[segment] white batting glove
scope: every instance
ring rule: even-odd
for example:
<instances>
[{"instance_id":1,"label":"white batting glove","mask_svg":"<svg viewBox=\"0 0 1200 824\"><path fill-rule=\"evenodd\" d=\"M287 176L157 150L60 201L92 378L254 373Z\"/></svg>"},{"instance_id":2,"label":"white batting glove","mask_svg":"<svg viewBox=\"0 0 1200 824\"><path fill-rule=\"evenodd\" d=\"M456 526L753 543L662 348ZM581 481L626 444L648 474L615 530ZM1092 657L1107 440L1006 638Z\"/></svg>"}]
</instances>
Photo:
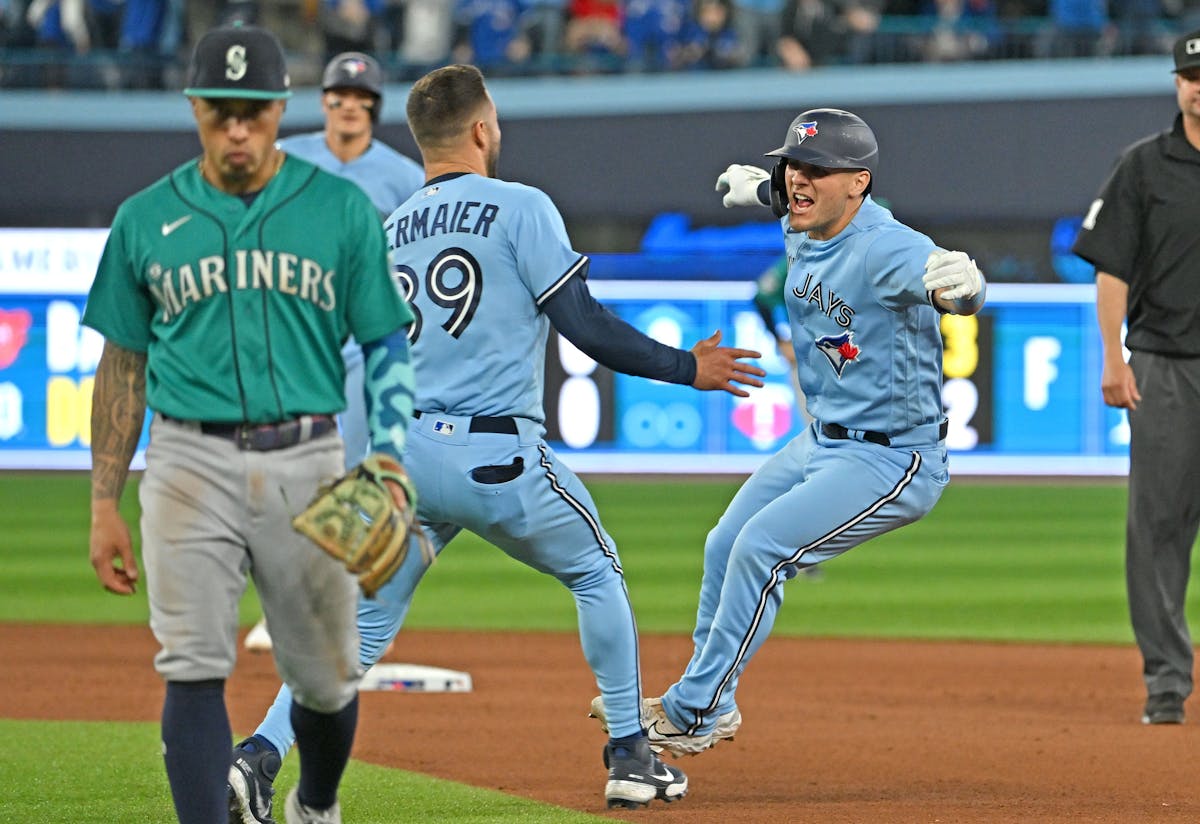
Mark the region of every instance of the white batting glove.
<instances>
[{"instance_id":1,"label":"white batting glove","mask_svg":"<svg viewBox=\"0 0 1200 824\"><path fill-rule=\"evenodd\" d=\"M938 249L930 253L927 259L923 279L925 290L933 292L944 287L948 289L939 296L944 300L972 299L981 292L983 281L983 277L974 261L961 251L946 251Z\"/></svg>"},{"instance_id":2,"label":"white batting glove","mask_svg":"<svg viewBox=\"0 0 1200 824\"><path fill-rule=\"evenodd\" d=\"M762 181L767 180L770 176L768 172L758 167L748 165L732 164L717 178L715 190L724 193L723 204L726 208L737 206L760 206L767 205L758 199L758 188Z\"/></svg>"}]
</instances>

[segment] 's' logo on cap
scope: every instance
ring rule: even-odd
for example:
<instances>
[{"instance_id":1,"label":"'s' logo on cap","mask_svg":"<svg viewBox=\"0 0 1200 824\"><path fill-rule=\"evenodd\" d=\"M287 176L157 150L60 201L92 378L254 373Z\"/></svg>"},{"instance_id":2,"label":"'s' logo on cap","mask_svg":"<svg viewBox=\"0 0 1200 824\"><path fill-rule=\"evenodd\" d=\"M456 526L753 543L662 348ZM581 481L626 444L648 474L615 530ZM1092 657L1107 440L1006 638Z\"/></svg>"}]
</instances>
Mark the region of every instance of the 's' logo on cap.
<instances>
[{"instance_id":1,"label":"'s' logo on cap","mask_svg":"<svg viewBox=\"0 0 1200 824\"><path fill-rule=\"evenodd\" d=\"M1187 41L1185 45L1185 52L1190 55L1200 54L1200 38L1195 38Z\"/></svg>"},{"instance_id":2,"label":"'s' logo on cap","mask_svg":"<svg viewBox=\"0 0 1200 824\"><path fill-rule=\"evenodd\" d=\"M245 75L247 70L246 51L244 45L233 45L226 51L226 67L225 74L226 78L232 81L240 81Z\"/></svg>"},{"instance_id":3,"label":"'s' logo on cap","mask_svg":"<svg viewBox=\"0 0 1200 824\"><path fill-rule=\"evenodd\" d=\"M809 137L817 136L817 121L811 121L798 124L794 130L797 133L798 143L802 143Z\"/></svg>"}]
</instances>

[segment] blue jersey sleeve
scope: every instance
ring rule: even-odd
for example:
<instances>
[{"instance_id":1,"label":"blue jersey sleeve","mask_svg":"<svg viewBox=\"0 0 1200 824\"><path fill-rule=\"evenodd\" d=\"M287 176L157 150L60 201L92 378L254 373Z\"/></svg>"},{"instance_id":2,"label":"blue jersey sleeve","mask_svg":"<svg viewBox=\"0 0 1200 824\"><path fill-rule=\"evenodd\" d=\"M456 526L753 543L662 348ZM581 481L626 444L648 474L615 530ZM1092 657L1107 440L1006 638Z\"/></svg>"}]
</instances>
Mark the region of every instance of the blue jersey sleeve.
<instances>
[{"instance_id":1,"label":"blue jersey sleeve","mask_svg":"<svg viewBox=\"0 0 1200 824\"><path fill-rule=\"evenodd\" d=\"M915 231L903 230L880 232L862 256L865 270L877 300L882 306L895 311L914 305L928 305L930 301L923 280L926 258L937 247L929 238Z\"/></svg>"},{"instance_id":2,"label":"blue jersey sleeve","mask_svg":"<svg viewBox=\"0 0 1200 824\"><path fill-rule=\"evenodd\" d=\"M518 268L518 274L539 306L547 300L570 278L578 273L580 265L586 265L586 258L572 248L561 216L549 197L539 190L527 187L524 200L509 218L509 236Z\"/></svg>"}]
</instances>

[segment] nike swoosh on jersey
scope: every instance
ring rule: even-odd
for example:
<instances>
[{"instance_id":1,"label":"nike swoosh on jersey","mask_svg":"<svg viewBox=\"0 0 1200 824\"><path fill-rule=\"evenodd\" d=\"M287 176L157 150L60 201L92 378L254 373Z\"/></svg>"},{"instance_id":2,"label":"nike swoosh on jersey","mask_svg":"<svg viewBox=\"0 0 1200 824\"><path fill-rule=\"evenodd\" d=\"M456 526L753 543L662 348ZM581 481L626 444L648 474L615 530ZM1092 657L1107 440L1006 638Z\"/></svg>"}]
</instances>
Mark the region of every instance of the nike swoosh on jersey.
<instances>
[{"instance_id":1,"label":"nike swoosh on jersey","mask_svg":"<svg viewBox=\"0 0 1200 824\"><path fill-rule=\"evenodd\" d=\"M186 215L178 219L169 223L163 223L161 228L162 234L165 237L169 235L185 223L191 219L192 215Z\"/></svg>"}]
</instances>

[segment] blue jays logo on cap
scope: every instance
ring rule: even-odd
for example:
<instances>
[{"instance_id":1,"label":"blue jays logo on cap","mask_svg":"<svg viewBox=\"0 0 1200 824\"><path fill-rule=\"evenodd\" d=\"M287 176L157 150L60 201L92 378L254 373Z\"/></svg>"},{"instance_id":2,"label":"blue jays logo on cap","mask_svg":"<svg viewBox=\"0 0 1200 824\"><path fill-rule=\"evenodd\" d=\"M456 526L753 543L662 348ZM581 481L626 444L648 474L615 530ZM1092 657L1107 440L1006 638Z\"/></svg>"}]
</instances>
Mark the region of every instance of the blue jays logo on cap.
<instances>
[{"instance_id":1,"label":"blue jays logo on cap","mask_svg":"<svg viewBox=\"0 0 1200 824\"><path fill-rule=\"evenodd\" d=\"M356 77L364 73L367 69L366 61L356 58L344 61L341 65L341 70L351 77Z\"/></svg>"},{"instance_id":2,"label":"blue jays logo on cap","mask_svg":"<svg viewBox=\"0 0 1200 824\"><path fill-rule=\"evenodd\" d=\"M794 129L797 135L798 143L803 143L809 137L815 137L818 133L816 120L798 124Z\"/></svg>"},{"instance_id":3,"label":"blue jays logo on cap","mask_svg":"<svg viewBox=\"0 0 1200 824\"><path fill-rule=\"evenodd\" d=\"M857 361L861 350L853 341L854 332L850 331L835 335L819 337L815 342L816 347L824 354L840 379L847 364L853 361Z\"/></svg>"}]
</instances>

